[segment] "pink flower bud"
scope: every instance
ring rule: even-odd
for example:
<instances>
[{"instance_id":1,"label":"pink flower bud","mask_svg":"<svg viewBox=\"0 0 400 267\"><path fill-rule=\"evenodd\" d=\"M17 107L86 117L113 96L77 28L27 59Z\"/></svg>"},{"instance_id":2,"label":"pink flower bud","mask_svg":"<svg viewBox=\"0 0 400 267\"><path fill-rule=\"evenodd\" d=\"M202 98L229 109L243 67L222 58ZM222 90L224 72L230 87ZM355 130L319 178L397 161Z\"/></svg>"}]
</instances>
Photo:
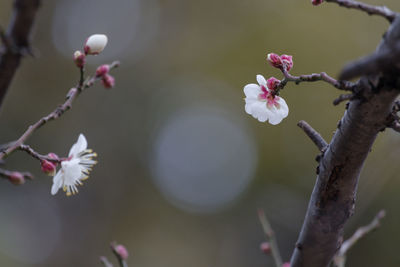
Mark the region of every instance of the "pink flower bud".
<instances>
[{"instance_id":1,"label":"pink flower bud","mask_svg":"<svg viewBox=\"0 0 400 267\"><path fill-rule=\"evenodd\" d=\"M286 262L282 264L282 267L290 267L290 262Z\"/></svg>"},{"instance_id":2,"label":"pink flower bud","mask_svg":"<svg viewBox=\"0 0 400 267\"><path fill-rule=\"evenodd\" d=\"M57 156L55 153L49 153L47 156L52 159L59 160L58 154Z\"/></svg>"},{"instance_id":3,"label":"pink flower bud","mask_svg":"<svg viewBox=\"0 0 400 267\"><path fill-rule=\"evenodd\" d=\"M8 178L10 182L14 184L15 185L20 185L25 183L25 179L23 175L19 172L12 172L9 176Z\"/></svg>"},{"instance_id":4,"label":"pink flower bud","mask_svg":"<svg viewBox=\"0 0 400 267\"><path fill-rule=\"evenodd\" d=\"M85 56L85 54L78 50L74 52L74 54L73 58L76 65L77 66L80 68L84 68L82 67L84 66L86 61Z\"/></svg>"},{"instance_id":5,"label":"pink flower bud","mask_svg":"<svg viewBox=\"0 0 400 267\"><path fill-rule=\"evenodd\" d=\"M324 0L312 0L312 2L311 0L312 4L316 6L321 4L323 1Z\"/></svg>"},{"instance_id":6,"label":"pink flower bud","mask_svg":"<svg viewBox=\"0 0 400 267\"><path fill-rule=\"evenodd\" d=\"M114 249L117 254L124 260L127 260L129 255L129 254L126 248L122 245L116 245Z\"/></svg>"},{"instance_id":7,"label":"pink flower bud","mask_svg":"<svg viewBox=\"0 0 400 267\"><path fill-rule=\"evenodd\" d=\"M108 74L105 74L102 78L101 83L102 81L103 86L107 89L109 89L113 87L114 87L115 83L115 81L114 77Z\"/></svg>"},{"instance_id":8,"label":"pink flower bud","mask_svg":"<svg viewBox=\"0 0 400 267\"><path fill-rule=\"evenodd\" d=\"M41 171L50 176L54 176L56 172L56 164L47 160L42 160L41 163Z\"/></svg>"},{"instance_id":9,"label":"pink flower bud","mask_svg":"<svg viewBox=\"0 0 400 267\"><path fill-rule=\"evenodd\" d=\"M281 58L283 65L286 66L286 70L289 71L293 67L293 63L292 56L283 54L280 58Z\"/></svg>"},{"instance_id":10,"label":"pink flower bud","mask_svg":"<svg viewBox=\"0 0 400 267\"><path fill-rule=\"evenodd\" d=\"M266 254L270 254L271 252L271 247L269 242L264 242L260 244L260 249L262 252Z\"/></svg>"},{"instance_id":11,"label":"pink flower bud","mask_svg":"<svg viewBox=\"0 0 400 267\"><path fill-rule=\"evenodd\" d=\"M108 40L107 36L103 34L93 34L95 35L91 35L87 40L85 44L84 49L85 54L89 54L94 55L99 54L104 49L107 44Z\"/></svg>"},{"instance_id":12,"label":"pink flower bud","mask_svg":"<svg viewBox=\"0 0 400 267\"><path fill-rule=\"evenodd\" d=\"M275 67L276 68L282 68L282 62L280 56L274 53L269 53L267 56L267 60L271 66Z\"/></svg>"},{"instance_id":13,"label":"pink flower bud","mask_svg":"<svg viewBox=\"0 0 400 267\"><path fill-rule=\"evenodd\" d=\"M280 83L280 80L274 77L272 77L267 80L267 85L268 89L272 90L276 90Z\"/></svg>"},{"instance_id":14,"label":"pink flower bud","mask_svg":"<svg viewBox=\"0 0 400 267\"><path fill-rule=\"evenodd\" d=\"M99 66L96 71L96 75L97 77L101 77L107 74L108 74L109 70L110 70L110 66L106 64L102 64L104 65Z\"/></svg>"}]
</instances>

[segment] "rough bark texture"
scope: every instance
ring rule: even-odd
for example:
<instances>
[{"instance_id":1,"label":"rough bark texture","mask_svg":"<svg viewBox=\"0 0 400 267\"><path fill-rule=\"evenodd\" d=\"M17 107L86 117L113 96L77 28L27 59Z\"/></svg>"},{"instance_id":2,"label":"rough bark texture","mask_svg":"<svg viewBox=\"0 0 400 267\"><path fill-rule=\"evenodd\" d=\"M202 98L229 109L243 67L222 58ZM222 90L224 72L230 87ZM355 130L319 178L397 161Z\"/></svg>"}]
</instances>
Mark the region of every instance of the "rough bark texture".
<instances>
[{"instance_id":1,"label":"rough bark texture","mask_svg":"<svg viewBox=\"0 0 400 267\"><path fill-rule=\"evenodd\" d=\"M6 33L2 37L4 43L0 53L0 108L8 88L21 61L22 55L30 52L29 43L29 38L30 34L37 10L40 4L40 0L15 0L13 13L11 21Z\"/></svg>"},{"instance_id":2,"label":"rough bark texture","mask_svg":"<svg viewBox=\"0 0 400 267\"><path fill-rule=\"evenodd\" d=\"M321 267L328 266L332 258L341 245L344 225L353 213L354 209L359 176L365 160L378 133L386 128L390 124L392 119L391 115L393 104L400 91L400 72L396 63L397 56L386 62L384 70L377 71L361 78L356 89L356 96L349 103L346 110L330 143L321 157L317 171L318 176L311 197L303 226L291 260L291 267ZM384 53L396 48L396 44L400 42L400 19L397 18L385 36L375 54ZM371 73L371 69L367 69L366 73Z\"/></svg>"}]
</instances>

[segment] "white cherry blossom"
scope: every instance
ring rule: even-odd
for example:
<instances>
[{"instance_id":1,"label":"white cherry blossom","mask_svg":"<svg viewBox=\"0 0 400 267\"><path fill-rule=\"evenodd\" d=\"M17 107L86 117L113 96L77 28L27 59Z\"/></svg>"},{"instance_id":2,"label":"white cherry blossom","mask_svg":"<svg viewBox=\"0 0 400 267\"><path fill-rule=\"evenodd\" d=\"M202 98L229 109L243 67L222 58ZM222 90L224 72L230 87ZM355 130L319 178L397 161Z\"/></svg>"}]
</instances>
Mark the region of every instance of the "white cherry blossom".
<instances>
[{"instance_id":1,"label":"white cherry blossom","mask_svg":"<svg viewBox=\"0 0 400 267\"><path fill-rule=\"evenodd\" d=\"M67 196L78 193L77 185L82 185L82 181L88 178L89 173L92 169L92 168L97 162L92 158L98 156L91 149L87 149L87 141L83 134L80 134L78 139L76 143L72 146L69 152L68 158L62 161L60 170L56 174L53 178L53 184L51 190L51 194L55 195L61 187L63 189Z\"/></svg>"},{"instance_id":2,"label":"white cherry blossom","mask_svg":"<svg viewBox=\"0 0 400 267\"><path fill-rule=\"evenodd\" d=\"M267 82L262 75L257 75L257 80L258 84L248 84L244 87L245 99L245 111L261 122L268 122L273 125L279 124L284 118L288 116L289 109L285 101L282 97L277 96L273 94L273 89L267 88Z\"/></svg>"}]
</instances>

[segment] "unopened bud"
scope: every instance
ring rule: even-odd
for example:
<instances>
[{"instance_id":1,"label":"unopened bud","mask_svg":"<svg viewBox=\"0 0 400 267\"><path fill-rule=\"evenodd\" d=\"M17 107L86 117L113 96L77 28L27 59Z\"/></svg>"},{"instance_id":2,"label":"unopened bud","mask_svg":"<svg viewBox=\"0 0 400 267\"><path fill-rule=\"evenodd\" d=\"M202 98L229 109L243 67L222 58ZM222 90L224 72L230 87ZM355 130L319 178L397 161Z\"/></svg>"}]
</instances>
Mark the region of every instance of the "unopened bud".
<instances>
[{"instance_id":1,"label":"unopened bud","mask_svg":"<svg viewBox=\"0 0 400 267\"><path fill-rule=\"evenodd\" d=\"M282 264L282 267L290 267L290 262L286 262Z\"/></svg>"},{"instance_id":2,"label":"unopened bud","mask_svg":"<svg viewBox=\"0 0 400 267\"><path fill-rule=\"evenodd\" d=\"M260 249L262 252L266 254L270 254L271 252L271 247L269 242L264 242L260 244Z\"/></svg>"},{"instance_id":3,"label":"unopened bud","mask_svg":"<svg viewBox=\"0 0 400 267\"><path fill-rule=\"evenodd\" d=\"M8 177L9 181L15 185L20 185L25 183L25 179L23 175L19 172L12 172Z\"/></svg>"},{"instance_id":4,"label":"unopened bud","mask_svg":"<svg viewBox=\"0 0 400 267\"><path fill-rule=\"evenodd\" d=\"M115 81L114 77L108 74L105 74L102 78L101 83L102 81L102 85L107 89L111 89L110 88L114 87L115 83Z\"/></svg>"},{"instance_id":5,"label":"unopened bud","mask_svg":"<svg viewBox=\"0 0 400 267\"><path fill-rule=\"evenodd\" d=\"M126 246L120 245L116 245L114 249L117 254L124 260L127 260L129 255L129 254L126 248L124 247Z\"/></svg>"},{"instance_id":6,"label":"unopened bud","mask_svg":"<svg viewBox=\"0 0 400 267\"><path fill-rule=\"evenodd\" d=\"M106 64L102 64L104 65L99 66L96 71L96 75L97 77L101 77L107 74L108 74L109 70L110 70L110 66Z\"/></svg>"},{"instance_id":7,"label":"unopened bud","mask_svg":"<svg viewBox=\"0 0 400 267\"><path fill-rule=\"evenodd\" d=\"M271 66L275 67L276 68L282 68L282 62L280 56L274 53L269 53L267 56L267 60Z\"/></svg>"},{"instance_id":8,"label":"unopened bud","mask_svg":"<svg viewBox=\"0 0 400 267\"><path fill-rule=\"evenodd\" d=\"M42 160L41 163L41 171L50 176L54 176L56 172L56 164L47 160Z\"/></svg>"},{"instance_id":9,"label":"unopened bud","mask_svg":"<svg viewBox=\"0 0 400 267\"><path fill-rule=\"evenodd\" d=\"M73 58L76 65L77 66L82 69L85 64L86 60L85 54L78 50L74 52L74 54Z\"/></svg>"},{"instance_id":10,"label":"unopened bud","mask_svg":"<svg viewBox=\"0 0 400 267\"><path fill-rule=\"evenodd\" d=\"M312 2L311 0L312 4L316 6L321 4L323 1L324 0L312 0Z\"/></svg>"},{"instance_id":11,"label":"unopened bud","mask_svg":"<svg viewBox=\"0 0 400 267\"><path fill-rule=\"evenodd\" d=\"M293 66L293 61L292 56L283 54L283 55L280 56L281 59L283 64L286 68L287 71L291 71L290 70Z\"/></svg>"},{"instance_id":12,"label":"unopened bud","mask_svg":"<svg viewBox=\"0 0 400 267\"><path fill-rule=\"evenodd\" d=\"M84 49L85 54L89 54L94 55L99 54L104 49L107 44L108 40L107 36L103 34L93 34L95 35L91 35L87 40L85 44Z\"/></svg>"},{"instance_id":13,"label":"unopened bud","mask_svg":"<svg viewBox=\"0 0 400 267\"><path fill-rule=\"evenodd\" d=\"M267 85L268 89L272 90L276 90L280 83L280 80L274 77L272 77L267 80Z\"/></svg>"},{"instance_id":14,"label":"unopened bud","mask_svg":"<svg viewBox=\"0 0 400 267\"><path fill-rule=\"evenodd\" d=\"M58 154L57 156L56 154L51 152L51 154L50 152L47 156L52 159L59 160Z\"/></svg>"}]
</instances>

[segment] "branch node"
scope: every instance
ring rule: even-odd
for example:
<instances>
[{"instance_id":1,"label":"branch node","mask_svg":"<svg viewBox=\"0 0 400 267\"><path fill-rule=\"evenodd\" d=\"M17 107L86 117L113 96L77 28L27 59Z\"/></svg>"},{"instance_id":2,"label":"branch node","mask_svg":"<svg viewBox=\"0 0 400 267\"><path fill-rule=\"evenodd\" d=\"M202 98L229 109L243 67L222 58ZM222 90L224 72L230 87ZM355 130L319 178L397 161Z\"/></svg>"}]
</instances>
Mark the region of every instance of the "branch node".
<instances>
[{"instance_id":1,"label":"branch node","mask_svg":"<svg viewBox=\"0 0 400 267\"><path fill-rule=\"evenodd\" d=\"M302 120L298 122L297 126L299 126L306 134L311 140L318 148L322 153L328 145L328 144L318 132L314 129L306 122L303 120Z\"/></svg>"}]
</instances>

